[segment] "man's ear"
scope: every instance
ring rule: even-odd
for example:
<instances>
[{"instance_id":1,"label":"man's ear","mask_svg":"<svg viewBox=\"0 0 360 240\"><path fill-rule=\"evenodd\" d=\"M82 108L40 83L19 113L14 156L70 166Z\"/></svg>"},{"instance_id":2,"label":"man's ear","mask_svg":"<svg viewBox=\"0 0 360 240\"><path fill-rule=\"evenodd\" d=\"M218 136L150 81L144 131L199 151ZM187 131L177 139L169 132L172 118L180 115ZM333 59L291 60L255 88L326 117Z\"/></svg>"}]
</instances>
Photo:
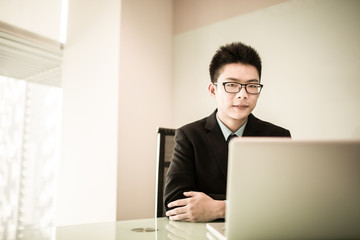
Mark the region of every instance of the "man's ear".
<instances>
[{"instance_id":1,"label":"man's ear","mask_svg":"<svg viewBox=\"0 0 360 240\"><path fill-rule=\"evenodd\" d=\"M210 94L214 99L216 95L216 86L212 83L210 83L208 87L208 90Z\"/></svg>"}]
</instances>

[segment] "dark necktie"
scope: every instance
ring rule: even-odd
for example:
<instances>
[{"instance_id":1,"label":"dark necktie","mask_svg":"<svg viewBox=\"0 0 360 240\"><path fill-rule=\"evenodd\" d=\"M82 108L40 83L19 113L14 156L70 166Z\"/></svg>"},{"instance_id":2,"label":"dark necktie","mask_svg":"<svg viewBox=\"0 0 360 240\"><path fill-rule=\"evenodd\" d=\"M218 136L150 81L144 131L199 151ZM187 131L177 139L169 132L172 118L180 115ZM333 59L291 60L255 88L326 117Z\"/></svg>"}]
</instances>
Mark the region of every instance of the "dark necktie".
<instances>
[{"instance_id":1,"label":"dark necktie","mask_svg":"<svg viewBox=\"0 0 360 240\"><path fill-rule=\"evenodd\" d=\"M227 141L228 144L232 138L237 137L239 136L235 135L237 134L231 133L228 138Z\"/></svg>"}]
</instances>

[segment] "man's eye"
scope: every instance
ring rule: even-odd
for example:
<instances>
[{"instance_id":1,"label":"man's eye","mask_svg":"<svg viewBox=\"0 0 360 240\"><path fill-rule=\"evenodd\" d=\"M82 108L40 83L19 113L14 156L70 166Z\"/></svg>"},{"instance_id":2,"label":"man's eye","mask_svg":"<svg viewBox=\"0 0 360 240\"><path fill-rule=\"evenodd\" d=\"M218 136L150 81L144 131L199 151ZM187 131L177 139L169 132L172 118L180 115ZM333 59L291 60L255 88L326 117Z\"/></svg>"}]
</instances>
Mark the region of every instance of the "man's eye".
<instances>
[{"instance_id":1,"label":"man's eye","mask_svg":"<svg viewBox=\"0 0 360 240\"><path fill-rule=\"evenodd\" d=\"M251 84L247 86L249 87L247 88L257 88L258 86L259 85Z\"/></svg>"},{"instance_id":2,"label":"man's eye","mask_svg":"<svg viewBox=\"0 0 360 240\"><path fill-rule=\"evenodd\" d=\"M238 85L234 83L228 83L227 86L229 87L233 87L231 88L236 87L238 86Z\"/></svg>"}]
</instances>

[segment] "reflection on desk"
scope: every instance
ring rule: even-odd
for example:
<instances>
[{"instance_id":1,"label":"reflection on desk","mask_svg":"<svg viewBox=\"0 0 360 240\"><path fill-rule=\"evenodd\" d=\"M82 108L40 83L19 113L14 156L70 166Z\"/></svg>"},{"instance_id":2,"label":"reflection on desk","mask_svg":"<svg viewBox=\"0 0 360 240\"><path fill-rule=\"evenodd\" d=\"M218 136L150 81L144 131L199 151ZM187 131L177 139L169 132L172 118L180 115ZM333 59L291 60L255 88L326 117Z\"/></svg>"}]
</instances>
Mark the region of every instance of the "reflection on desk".
<instances>
[{"instance_id":1,"label":"reflection on desk","mask_svg":"<svg viewBox=\"0 0 360 240\"><path fill-rule=\"evenodd\" d=\"M166 218L158 218L156 219L148 219L130 220L114 222L77 225L65 226L58 227L51 229L36 229L23 231L20 239L33 240L77 240L81 239L92 240L110 240L131 239L142 240L150 239L154 240L171 239L197 239L195 240L207 239L206 234L206 223L194 223L170 221ZM1 238L5 236L15 235L9 233L0 233Z\"/></svg>"},{"instance_id":2,"label":"reflection on desk","mask_svg":"<svg viewBox=\"0 0 360 240\"><path fill-rule=\"evenodd\" d=\"M202 223L194 223L170 221L166 218L158 218L156 219L149 219L131 220L115 222L111 223L89 224L74 226L58 227L56 230L56 240L72 240L85 239L89 240L96 239L108 240L131 239L154 239L158 240L167 239L206 239L206 224Z\"/></svg>"}]
</instances>

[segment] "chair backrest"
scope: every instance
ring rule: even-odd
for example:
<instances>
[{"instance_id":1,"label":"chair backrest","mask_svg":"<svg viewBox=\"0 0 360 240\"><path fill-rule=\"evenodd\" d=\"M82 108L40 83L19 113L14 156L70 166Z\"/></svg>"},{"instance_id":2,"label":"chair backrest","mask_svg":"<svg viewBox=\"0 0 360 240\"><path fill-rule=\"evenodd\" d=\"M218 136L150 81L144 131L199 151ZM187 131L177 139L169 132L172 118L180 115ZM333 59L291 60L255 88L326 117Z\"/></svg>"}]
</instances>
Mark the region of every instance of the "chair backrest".
<instances>
[{"instance_id":1,"label":"chair backrest","mask_svg":"<svg viewBox=\"0 0 360 240\"><path fill-rule=\"evenodd\" d=\"M156 217L165 217L164 196L164 190L166 181L165 181L168 169L169 168L175 143L174 137L175 135L175 129L163 128L158 128L157 135L157 172L156 177L157 175L156 188L156 200L155 213Z\"/></svg>"}]
</instances>

